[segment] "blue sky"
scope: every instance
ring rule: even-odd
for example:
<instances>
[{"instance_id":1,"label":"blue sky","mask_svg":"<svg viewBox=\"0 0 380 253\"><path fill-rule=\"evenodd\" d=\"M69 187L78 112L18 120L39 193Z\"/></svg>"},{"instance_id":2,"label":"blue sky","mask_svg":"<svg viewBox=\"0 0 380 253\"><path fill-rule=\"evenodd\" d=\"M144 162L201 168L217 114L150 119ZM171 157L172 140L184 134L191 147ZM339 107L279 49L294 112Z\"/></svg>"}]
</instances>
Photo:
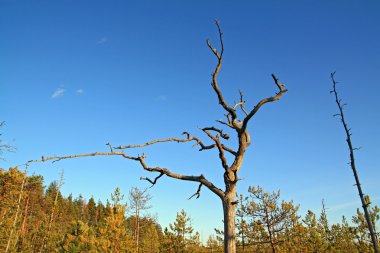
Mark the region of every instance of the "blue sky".
<instances>
[{"instance_id":1,"label":"blue sky","mask_svg":"<svg viewBox=\"0 0 380 253\"><path fill-rule=\"evenodd\" d=\"M239 192L246 193L249 185L259 185L268 191L280 189L285 200L292 199L301 206L302 215L309 209L319 212L324 198L330 220L337 221L342 215L351 216L360 205L350 168L347 164L349 158L343 130L338 119L331 117L337 110L331 91L330 72L336 71L340 94L347 104L346 116L353 133L353 144L362 147L357 154L357 165L364 192L371 195L374 203L379 206L380 152L378 127L380 123L378 96L380 60L380 5L377 1L79 1L16 1L0 0L0 97L1 119L7 122L2 138L17 145L17 152L6 155L7 162L0 161L0 167L8 168L45 155L63 155L107 150L105 143L109 142L115 145L142 143L156 138L179 137L184 130L207 140L198 127L216 125L215 120L223 118L223 112L210 85L210 76L217 61L205 44L208 37L217 47L217 32L213 19L218 18L223 29L225 49L224 64L218 81L228 103L238 99L238 89L243 90L249 108L262 98L273 95L276 89L269 74L274 73L286 84L289 90L280 101L265 105L249 124L252 140L240 176ZM144 171L135 163L121 158L99 157L66 161L53 164L32 164L29 172L43 175L47 183L59 179L60 170L65 170L65 183L62 189L63 193L105 200L118 185L126 196L131 186L146 187L148 182L139 180L140 176L154 176ZM216 227L222 227L222 209L218 199L204 188L199 200L186 200L197 190L198 184L163 178L151 190L153 210L164 227L174 220L177 211L185 209L193 219L193 225L205 238ZM147 164L154 166L165 166L178 172L197 175L203 173L222 188L222 172L216 151L200 152L190 144L163 144L135 152L148 154Z\"/></svg>"}]
</instances>

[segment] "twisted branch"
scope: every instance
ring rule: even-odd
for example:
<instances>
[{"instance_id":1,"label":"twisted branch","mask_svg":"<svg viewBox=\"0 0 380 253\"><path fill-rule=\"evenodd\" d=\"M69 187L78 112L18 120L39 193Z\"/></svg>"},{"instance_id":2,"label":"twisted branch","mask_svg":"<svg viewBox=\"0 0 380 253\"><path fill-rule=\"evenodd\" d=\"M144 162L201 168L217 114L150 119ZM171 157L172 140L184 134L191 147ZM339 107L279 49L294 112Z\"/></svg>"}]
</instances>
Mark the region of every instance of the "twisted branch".
<instances>
[{"instance_id":1,"label":"twisted branch","mask_svg":"<svg viewBox=\"0 0 380 253\"><path fill-rule=\"evenodd\" d=\"M154 186L159 178L160 178L165 174L161 172L153 181L150 179L146 177L140 177L140 180L146 180L152 184L152 186L150 188Z\"/></svg>"},{"instance_id":2,"label":"twisted branch","mask_svg":"<svg viewBox=\"0 0 380 253\"><path fill-rule=\"evenodd\" d=\"M212 82L211 84L218 97L219 102L222 106L232 117L232 125L234 125L234 123L233 123L237 117L236 111L227 104L224 99L221 91L218 85L218 83L217 78L222 65L222 60L224 49L223 37L222 36L223 34L220 27L219 22L215 19L215 23L218 29L219 36L219 40L221 45L221 50L220 54L211 44L209 39L207 40L207 44L210 49L214 54L217 57L218 61L217 65L212 75Z\"/></svg>"},{"instance_id":3,"label":"twisted branch","mask_svg":"<svg viewBox=\"0 0 380 253\"><path fill-rule=\"evenodd\" d=\"M221 161L223 167L226 171L228 168L227 161L224 153L224 149L222 143L220 142L219 135L215 136L214 136L210 133L208 128L203 128L205 129L201 129L215 142L217 148L218 148L219 153L219 157Z\"/></svg>"},{"instance_id":4,"label":"twisted branch","mask_svg":"<svg viewBox=\"0 0 380 253\"><path fill-rule=\"evenodd\" d=\"M218 188L212 183L205 178L203 174L199 175L201 176L196 176L184 175L171 172L170 170L166 168L156 167L149 167L145 162L145 161L144 157L139 157L138 159L141 165L146 171L155 172L159 172L169 177L181 180L188 181L198 182L204 185L208 188L214 193L221 198L223 198L224 194L224 192L219 188Z\"/></svg>"},{"instance_id":5,"label":"twisted branch","mask_svg":"<svg viewBox=\"0 0 380 253\"><path fill-rule=\"evenodd\" d=\"M201 189L203 185L202 183L201 183L198 188L196 192L196 193L193 194L193 195L188 198L188 200L189 200L195 196L196 196L196 198L197 200L200 196Z\"/></svg>"},{"instance_id":6,"label":"twisted branch","mask_svg":"<svg viewBox=\"0 0 380 253\"><path fill-rule=\"evenodd\" d=\"M279 92L274 96L263 99L258 103L244 119L243 122L241 129L242 132L246 130L248 122L258 111L261 107L263 105L266 103L275 101L280 99L282 96L284 94L289 90L285 89L284 90L285 84L279 83L279 79L273 74L271 75L275 83L279 90Z\"/></svg>"}]
</instances>

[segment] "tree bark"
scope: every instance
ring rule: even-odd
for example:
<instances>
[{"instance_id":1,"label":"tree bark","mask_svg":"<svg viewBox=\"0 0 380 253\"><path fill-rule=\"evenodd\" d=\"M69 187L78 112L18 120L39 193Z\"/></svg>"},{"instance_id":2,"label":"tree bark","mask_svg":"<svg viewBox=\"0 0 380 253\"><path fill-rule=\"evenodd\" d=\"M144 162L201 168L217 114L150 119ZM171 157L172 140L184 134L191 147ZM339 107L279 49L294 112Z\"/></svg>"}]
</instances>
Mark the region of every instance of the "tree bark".
<instances>
[{"instance_id":1,"label":"tree bark","mask_svg":"<svg viewBox=\"0 0 380 253\"><path fill-rule=\"evenodd\" d=\"M234 201L236 189L235 190L235 185L233 190L227 194L226 195L222 200L224 217L224 252L227 253L236 253L236 232L235 221L236 207Z\"/></svg>"}]
</instances>

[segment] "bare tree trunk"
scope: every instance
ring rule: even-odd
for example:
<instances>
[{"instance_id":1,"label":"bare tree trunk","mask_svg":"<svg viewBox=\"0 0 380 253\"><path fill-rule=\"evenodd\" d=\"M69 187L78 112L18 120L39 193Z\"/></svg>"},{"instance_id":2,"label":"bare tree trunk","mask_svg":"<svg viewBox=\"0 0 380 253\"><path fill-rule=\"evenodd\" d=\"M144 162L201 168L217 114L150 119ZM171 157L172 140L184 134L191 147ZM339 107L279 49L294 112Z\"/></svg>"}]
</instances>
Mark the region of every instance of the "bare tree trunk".
<instances>
[{"instance_id":1,"label":"bare tree trunk","mask_svg":"<svg viewBox=\"0 0 380 253\"><path fill-rule=\"evenodd\" d=\"M334 78L335 72L331 73L331 77L333 84L333 91L337 105L339 109L339 114L336 114L336 116L340 116L341 121L343 125L346 135L346 141L348 145L350 153L350 164L354 175L355 181L359 194L364 212L371 238L373 244L374 252L379 253L376 234L367 208L370 203L367 203L364 196L359 179L356 168L354 154L354 149L351 140L351 132L347 125L344 117L343 108L345 104L342 105L337 93L336 86L337 83Z\"/></svg>"},{"instance_id":2,"label":"bare tree trunk","mask_svg":"<svg viewBox=\"0 0 380 253\"><path fill-rule=\"evenodd\" d=\"M226 195L226 197L222 199L224 218L224 252L227 253L236 253L236 234L235 219L236 209L234 201L235 193L235 189L233 189L233 191Z\"/></svg>"}]
</instances>

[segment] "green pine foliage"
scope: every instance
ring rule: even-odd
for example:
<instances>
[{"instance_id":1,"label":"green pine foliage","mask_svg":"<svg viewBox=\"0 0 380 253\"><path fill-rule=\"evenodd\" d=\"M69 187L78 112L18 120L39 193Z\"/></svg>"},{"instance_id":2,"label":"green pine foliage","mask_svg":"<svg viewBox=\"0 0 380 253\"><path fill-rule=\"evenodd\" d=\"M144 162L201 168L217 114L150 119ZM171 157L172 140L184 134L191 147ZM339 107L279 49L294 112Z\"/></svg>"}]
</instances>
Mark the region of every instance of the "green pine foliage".
<instances>
[{"instance_id":1,"label":"green pine foliage","mask_svg":"<svg viewBox=\"0 0 380 253\"><path fill-rule=\"evenodd\" d=\"M126 211L134 205L127 204L120 189L117 187L105 204L98 202L92 197L88 200L80 196L75 198L71 195L66 197L61 194L58 182L53 182L45 188L42 176L35 175L27 176L17 168L11 168L6 171L0 168L0 252L107 252L144 253L223 253L223 231L215 229L216 234L208 236L202 244L200 234L192 228L191 219L184 209L178 212L175 220L163 230L155 218L148 216L136 216L134 212ZM248 252L372 252L371 240L363 213L358 209L356 214L349 221L345 216L338 224L329 224L327 211L322 204L322 210L318 215L310 210L302 218L298 213L298 206L289 201L280 200L280 192L266 193L262 187L250 187L246 196L238 195L236 223L237 229L238 253ZM380 209L375 206L370 208L371 219L376 224L380 218ZM136 245L136 223L140 228L138 249Z\"/></svg>"}]
</instances>

